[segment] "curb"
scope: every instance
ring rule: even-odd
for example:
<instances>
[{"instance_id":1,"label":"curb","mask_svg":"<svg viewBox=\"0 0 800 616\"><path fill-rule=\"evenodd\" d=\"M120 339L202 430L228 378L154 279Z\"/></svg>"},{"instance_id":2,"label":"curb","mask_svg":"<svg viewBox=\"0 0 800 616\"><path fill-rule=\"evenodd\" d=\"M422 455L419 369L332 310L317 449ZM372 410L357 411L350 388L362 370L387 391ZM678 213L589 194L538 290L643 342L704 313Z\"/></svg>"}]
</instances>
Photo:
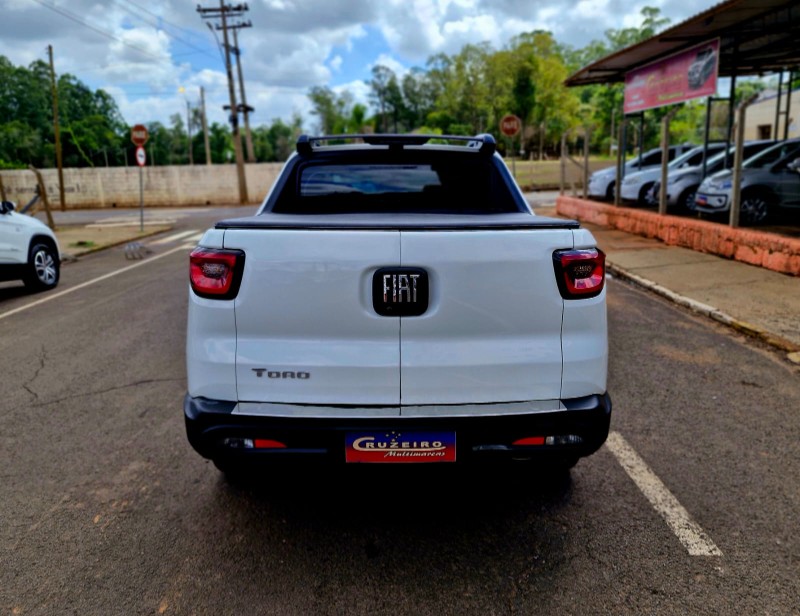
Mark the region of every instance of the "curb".
<instances>
[{"instance_id":1,"label":"curb","mask_svg":"<svg viewBox=\"0 0 800 616\"><path fill-rule=\"evenodd\" d=\"M789 360L795 363L800 363L800 346L792 342L748 322L739 320L718 309L679 294L654 282L630 272L607 260L607 268L615 277L629 281L643 288L713 320L789 354Z\"/></svg>"}]
</instances>

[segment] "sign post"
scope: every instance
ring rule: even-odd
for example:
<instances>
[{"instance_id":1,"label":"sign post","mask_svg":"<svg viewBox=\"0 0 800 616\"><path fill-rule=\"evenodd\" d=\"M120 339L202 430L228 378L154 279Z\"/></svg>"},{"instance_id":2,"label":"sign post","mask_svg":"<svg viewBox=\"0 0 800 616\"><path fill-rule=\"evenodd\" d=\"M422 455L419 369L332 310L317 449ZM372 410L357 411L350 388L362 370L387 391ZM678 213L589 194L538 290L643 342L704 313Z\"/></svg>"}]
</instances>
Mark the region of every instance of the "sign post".
<instances>
[{"instance_id":1,"label":"sign post","mask_svg":"<svg viewBox=\"0 0 800 616\"><path fill-rule=\"evenodd\" d=\"M143 233L144 229L144 212L143 189L143 168L146 163L146 153L144 147L149 137L147 129L144 125L138 124L131 128L131 140L137 146L136 151L136 161L139 167L140 203L140 232Z\"/></svg>"},{"instance_id":2,"label":"sign post","mask_svg":"<svg viewBox=\"0 0 800 616\"><path fill-rule=\"evenodd\" d=\"M500 121L500 132L507 137L507 146L508 150L511 154L512 168L512 172L516 181L516 174L514 152L513 146L514 142L513 138L520 133L522 126L522 121L518 116L510 114L503 117Z\"/></svg>"}]
</instances>

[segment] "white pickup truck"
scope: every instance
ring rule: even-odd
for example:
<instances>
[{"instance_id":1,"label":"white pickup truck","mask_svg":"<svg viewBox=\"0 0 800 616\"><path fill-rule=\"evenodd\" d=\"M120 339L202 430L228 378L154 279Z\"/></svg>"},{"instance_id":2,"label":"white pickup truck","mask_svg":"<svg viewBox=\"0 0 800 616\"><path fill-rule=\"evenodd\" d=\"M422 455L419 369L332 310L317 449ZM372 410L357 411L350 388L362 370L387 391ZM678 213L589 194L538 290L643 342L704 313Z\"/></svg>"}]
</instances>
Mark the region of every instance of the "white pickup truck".
<instances>
[{"instance_id":1,"label":"white pickup truck","mask_svg":"<svg viewBox=\"0 0 800 616\"><path fill-rule=\"evenodd\" d=\"M541 460L567 467L600 448L608 434L611 404L606 388L608 355L604 256L590 233L575 222L535 216L498 154L492 136L448 138L447 144L428 143L443 138L412 135L361 135L354 144L327 144L342 137L303 137L255 216L222 221L206 232L191 256L187 348L188 391L183 408L189 442L225 472L263 462L316 458L327 463L424 463L493 460Z\"/></svg>"}]
</instances>

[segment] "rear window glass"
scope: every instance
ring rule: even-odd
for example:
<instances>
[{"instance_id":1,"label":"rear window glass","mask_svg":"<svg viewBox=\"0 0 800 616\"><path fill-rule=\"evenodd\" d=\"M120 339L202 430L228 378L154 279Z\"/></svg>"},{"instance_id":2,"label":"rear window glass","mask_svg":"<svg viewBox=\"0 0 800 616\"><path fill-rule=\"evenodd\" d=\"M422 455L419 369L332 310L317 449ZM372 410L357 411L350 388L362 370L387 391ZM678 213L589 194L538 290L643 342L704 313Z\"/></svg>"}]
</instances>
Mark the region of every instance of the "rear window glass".
<instances>
[{"instance_id":1,"label":"rear window glass","mask_svg":"<svg viewBox=\"0 0 800 616\"><path fill-rule=\"evenodd\" d=\"M471 154L466 156L448 157L442 156L422 161L406 159L375 161L312 160L298 164L272 211L279 213L314 214L357 213L433 213L468 214L516 212L520 209L504 179L488 158Z\"/></svg>"}]
</instances>

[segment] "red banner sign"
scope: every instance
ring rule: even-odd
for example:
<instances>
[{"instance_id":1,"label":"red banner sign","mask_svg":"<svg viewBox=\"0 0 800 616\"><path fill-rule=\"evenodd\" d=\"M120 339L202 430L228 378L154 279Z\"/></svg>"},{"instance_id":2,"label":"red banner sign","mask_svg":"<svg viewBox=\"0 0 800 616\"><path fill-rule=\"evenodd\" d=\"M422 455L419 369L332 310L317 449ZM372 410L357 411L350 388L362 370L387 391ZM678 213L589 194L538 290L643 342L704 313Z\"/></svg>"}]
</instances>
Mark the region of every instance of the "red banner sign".
<instances>
[{"instance_id":1,"label":"red banner sign","mask_svg":"<svg viewBox=\"0 0 800 616\"><path fill-rule=\"evenodd\" d=\"M625 81L624 113L627 114L677 103L701 97L711 96L716 93L719 56L719 39L715 39L627 73Z\"/></svg>"}]
</instances>

